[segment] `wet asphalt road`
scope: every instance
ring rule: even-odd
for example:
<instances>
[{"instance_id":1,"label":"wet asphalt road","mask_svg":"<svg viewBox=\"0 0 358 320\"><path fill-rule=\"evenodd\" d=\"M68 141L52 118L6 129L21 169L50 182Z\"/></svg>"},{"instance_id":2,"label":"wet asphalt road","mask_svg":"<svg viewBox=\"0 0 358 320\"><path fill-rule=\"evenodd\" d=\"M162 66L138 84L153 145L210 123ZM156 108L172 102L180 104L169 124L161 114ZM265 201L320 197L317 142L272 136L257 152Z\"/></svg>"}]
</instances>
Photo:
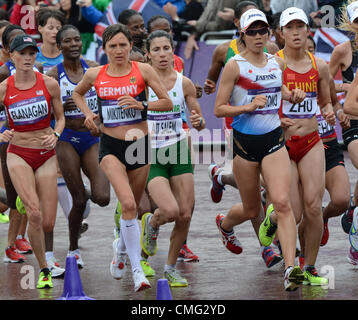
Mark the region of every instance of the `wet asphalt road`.
<instances>
[{"instance_id":1,"label":"wet asphalt road","mask_svg":"<svg viewBox=\"0 0 358 320\"><path fill-rule=\"evenodd\" d=\"M349 247L348 235L343 232L339 218L332 218L329 223L330 238L327 245L320 249L316 265L319 272L331 276L331 287L327 289L305 286L292 293L284 292L283 287L283 265L279 264L270 269L266 267L261 256L257 238L249 221L235 229L244 248L242 255L233 255L222 244L214 219L218 213L226 213L233 204L239 200L239 194L237 190L228 186L220 203L216 204L212 203L208 196L209 180L206 165L197 165L195 169L195 194L196 206L191 225L188 241L188 246L201 258L199 263L178 263L177 267L190 284L187 288L176 288L171 290L174 300L308 300L316 299L323 300L356 300L358 296L358 288L356 284L358 270L347 262L347 255ZM161 278L167 253L169 236L172 228L171 224L163 226L160 231L157 255L149 260L157 275L150 280L153 288L139 293L134 293L130 267L123 280L113 280L108 267L112 259L113 217L116 200L112 191L109 207L101 208L93 204L88 219L89 229L80 240L80 251L86 267L80 271L83 288L86 295L97 300L156 300L156 281ZM33 255L27 255L27 262L20 264L9 264L0 262L0 300L36 300L40 299L53 300L62 295L64 279L53 279L54 288L47 290L23 288L22 283L24 276L34 267L36 282L39 269ZM55 228L55 256L63 267L69 245L67 223L59 206ZM358 176L345 152L347 170L349 174L352 190ZM0 248L4 251L7 240L7 225L0 223ZM328 202L327 192L324 198L324 205Z\"/></svg>"}]
</instances>

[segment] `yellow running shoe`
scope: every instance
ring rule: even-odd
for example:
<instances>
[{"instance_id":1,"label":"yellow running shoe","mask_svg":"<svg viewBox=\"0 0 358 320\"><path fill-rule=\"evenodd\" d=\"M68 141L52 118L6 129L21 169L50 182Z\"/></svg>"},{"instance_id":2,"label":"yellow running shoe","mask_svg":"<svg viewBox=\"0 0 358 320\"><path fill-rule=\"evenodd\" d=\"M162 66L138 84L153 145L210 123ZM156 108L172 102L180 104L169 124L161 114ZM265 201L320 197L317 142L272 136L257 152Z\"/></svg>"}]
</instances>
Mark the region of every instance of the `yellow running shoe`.
<instances>
[{"instance_id":1,"label":"yellow running shoe","mask_svg":"<svg viewBox=\"0 0 358 320\"><path fill-rule=\"evenodd\" d=\"M147 260L141 260L140 263L142 267L144 273L146 277L154 277L156 273L155 272L155 271L150 265Z\"/></svg>"},{"instance_id":2,"label":"yellow running shoe","mask_svg":"<svg viewBox=\"0 0 358 320\"><path fill-rule=\"evenodd\" d=\"M37 285L37 287L38 289L53 288L52 277L51 272L46 270L40 272L39 279Z\"/></svg>"},{"instance_id":3,"label":"yellow running shoe","mask_svg":"<svg viewBox=\"0 0 358 320\"><path fill-rule=\"evenodd\" d=\"M17 196L16 201L16 208L19 213L25 215L26 213L26 211L22 202L19 196Z\"/></svg>"},{"instance_id":4,"label":"yellow running shoe","mask_svg":"<svg viewBox=\"0 0 358 320\"><path fill-rule=\"evenodd\" d=\"M323 277L320 277L317 272L315 268L307 270L304 271L304 279L303 284L306 285L319 286L323 286L328 285L328 279Z\"/></svg>"},{"instance_id":5,"label":"yellow running shoe","mask_svg":"<svg viewBox=\"0 0 358 320\"><path fill-rule=\"evenodd\" d=\"M259 231L259 239L262 245L266 247L270 246L275 236L277 228L277 225L275 225L271 222L270 217L273 211L274 211L274 207L271 203L268 208L267 208L265 220L263 222L260 226Z\"/></svg>"},{"instance_id":6,"label":"yellow running shoe","mask_svg":"<svg viewBox=\"0 0 358 320\"><path fill-rule=\"evenodd\" d=\"M167 271L164 271L164 279L165 277L168 281L170 287L187 287L188 285L188 283L186 279L182 277L176 269L171 269Z\"/></svg>"},{"instance_id":7,"label":"yellow running shoe","mask_svg":"<svg viewBox=\"0 0 358 320\"><path fill-rule=\"evenodd\" d=\"M7 214L3 213L0 212L0 223L7 224L5 223L9 223L9 216Z\"/></svg>"}]
</instances>

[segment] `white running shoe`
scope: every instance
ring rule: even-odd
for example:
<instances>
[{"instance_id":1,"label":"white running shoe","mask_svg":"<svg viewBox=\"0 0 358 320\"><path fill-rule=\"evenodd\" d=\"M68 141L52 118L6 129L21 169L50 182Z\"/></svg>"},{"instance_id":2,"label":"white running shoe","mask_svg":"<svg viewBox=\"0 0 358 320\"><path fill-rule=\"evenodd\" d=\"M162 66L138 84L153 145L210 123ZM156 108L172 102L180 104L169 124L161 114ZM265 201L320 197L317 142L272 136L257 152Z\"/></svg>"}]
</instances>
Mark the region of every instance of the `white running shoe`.
<instances>
[{"instance_id":1,"label":"white running shoe","mask_svg":"<svg viewBox=\"0 0 358 320\"><path fill-rule=\"evenodd\" d=\"M65 272L65 269L60 267L60 266L55 258L55 257L50 258L52 259L47 260L47 264L50 271L51 271L52 277L53 278L58 278L64 276Z\"/></svg>"},{"instance_id":2,"label":"white running shoe","mask_svg":"<svg viewBox=\"0 0 358 320\"><path fill-rule=\"evenodd\" d=\"M117 251L117 246L119 239L115 239L113 242L113 259L110 265L110 272L113 278L118 280L122 278L125 272L126 268L126 263L127 257L126 259L126 254L118 254Z\"/></svg>"},{"instance_id":3,"label":"white running shoe","mask_svg":"<svg viewBox=\"0 0 358 320\"><path fill-rule=\"evenodd\" d=\"M73 251L68 251L67 257L68 256L75 256L77 263L79 269L84 267L84 263L81 257L79 249L77 249Z\"/></svg>"},{"instance_id":4,"label":"white running shoe","mask_svg":"<svg viewBox=\"0 0 358 320\"><path fill-rule=\"evenodd\" d=\"M145 276L143 271L138 269L134 271L133 272L134 290L136 292L151 288L151 286L148 280Z\"/></svg>"}]
</instances>

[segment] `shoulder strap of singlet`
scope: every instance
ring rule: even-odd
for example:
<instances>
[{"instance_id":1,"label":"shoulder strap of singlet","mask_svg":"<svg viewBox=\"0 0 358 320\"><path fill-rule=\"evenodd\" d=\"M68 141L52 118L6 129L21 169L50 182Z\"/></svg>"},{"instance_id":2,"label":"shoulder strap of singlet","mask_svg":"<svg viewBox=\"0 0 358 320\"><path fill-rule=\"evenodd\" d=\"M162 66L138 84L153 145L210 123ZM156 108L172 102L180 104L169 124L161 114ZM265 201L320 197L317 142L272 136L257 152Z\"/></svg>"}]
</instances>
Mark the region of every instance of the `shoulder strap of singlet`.
<instances>
[{"instance_id":1,"label":"shoulder strap of singlet","mask_svg":"<svg viewBox=\"0 0 358 320\"><path fill-rule=\"evenodd\" d=\"M313 55L308 51L306 49L306 52L309 56L312 62L312 65L315 70L318 70L317 64L315 59L314 55Z\"/></svg>"},{"instance_id":2,"label":"shoulder strap of singlet","mask_svg":"<svg viewBox=\"0 0 358 320\"><path fill-rule=\"evenodd\" d=\"M80 59L82 66L85 72L87 69L89 69L89 67L87 63L84 59Z\"/></svg>"},{"instance_id":3,"label":"shoulder strap of singlet","mask_svg":"<svg viewBox=\"0 0 358 320\"><path fill-rule=\"evenodd\" d=\"M60 77L61 73L65 73L64 67L62 62L58 64L57 67L58 77L58 81L60 81Z\"/></svg>"},{"instance_id":4,"label":"shoulder strap of singlet","mask_svg":"<svg viewBox=\"0 0 358 320\"><path fill-rule=\"evenodd\" d=\"M235 54L239 54L239 51L237 45L237 39L233 39L233 41L232 39L230 43L230 47L234 52Z\"/></svg>"},{"instance_id":5,"label":"shoulder strap of singlet","mask_svg":"<svg viewBox=\"0 0 358 320\"><path fill-rule=\"evenodd\" d=\"M282 48L281 50L279 50L276 54L277 56L281 58L284 62L284 71L287 67L287 65L285 61L284 52Z\"/></svg>"}]
</instances>

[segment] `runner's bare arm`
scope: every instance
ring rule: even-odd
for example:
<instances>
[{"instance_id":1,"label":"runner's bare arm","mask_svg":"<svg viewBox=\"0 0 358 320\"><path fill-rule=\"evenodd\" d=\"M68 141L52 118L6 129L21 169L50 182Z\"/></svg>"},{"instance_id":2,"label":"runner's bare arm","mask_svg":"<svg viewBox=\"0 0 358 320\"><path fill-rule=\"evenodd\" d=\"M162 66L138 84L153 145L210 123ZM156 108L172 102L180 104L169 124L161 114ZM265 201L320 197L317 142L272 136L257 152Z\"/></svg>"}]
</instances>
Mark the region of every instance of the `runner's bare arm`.
<instances>
[{"instance_id":1,"label":"runner's bare arm","mask_svg":"<svg viewBox=\"0 0 358 320\"><path fill-rule=\"evenodd\" d=\"M204 85L204 90L206 94L210 94L215 92L216 90L216 84L221 72L222 68L224 67L225 61L225 56L229 47L229 43L225 43L216 47L213 53L211 66L210 67L208 73L207 78Z\"/></svg>"},{"instance_id":2,"label":"runner's bare arm","mask_svg":"<svg viewBox=\"0 0 358 320\"><path fill-rule=\"evenodd\" d=\"M214 111L215 116L219 118L224 117L234 117L247 112L251 112L259 108L263 108L266 103L266 96L256 96L252 102L248 105L236 106L232 106L228 105L234 87L236 83L240 77L240 70L238 65L235 60L231 60L225 65L216 98L215 106Z\"/></svg>"},{"instance_id":3,"label":"runner's bare arm","mask_svg":"<svg viewBox=\"0 0 358 320\"><path fill-rule=\"evenodd\" d=\"M354 116L358 116L358 107L357 109L358 103L358 77L356 76L353 81L349 90L346 97L344 105L344 112L349 115Z\"/></svg>"},{"instance_id":4,"label":"runner's bare arm","mask_svg":"<svg viewBox=\"0 0 358 320\"><path fill-rule=\"evenodd\" d=\"M334 49L330 58L329 67L329 72L332 77L335 78L339 70L345 70L346 68L345 64L342 61L342 57L344 57L347 53L347 43L348 43L350 47L350 42L346 42L341 44L334 48ZM338 84L335 84L336 91L339 92L348 91L350 84L336 83Z\"/></svg>"},{"instance_id":5,"label":"runner's bare arm","mask_svg":"<svg viewBox=\"0 0 358 320\"><path fill-rule=\"evenodd\" d=\"M59 132L57 133L61 134L65 126L65 120L62 103L61 97L61 93L60 88L57 81L54 79L45 75L43 76L45 84L51 96L51 100L52 104L53 112L56 121L54 131Z\"/></svg>"},{"instance_id":6,"label":"runner's bare arm","mask_svg":"<svg viewBox=\"0 0 358 320\"><path fill-rule=\"evenodd\" d=\"M57 66L55 66L53 67L46 72L46 75L53 78L57 81L58 81L58 71Z\"/></svg>"},{"instance_id":7,"label":"runner's bare arm","mask_svg":"<svg viewBox=\"0 0 358 320\"><path fill-rule=\"evenodd\" d=\"M155 111L171 111L173 107L173 104L169 96L158 75L150 65L142 63L138 63L138 65L144 80L147 86L151 87L157 96L159 100L151 102L148 102L148 109Z\"/></svg>"},{"instance_id":8,"label":"runner's bare arm","mask_svg":"<svg viewBox=\"0 0 358 320\"><path fill-rule=\"evenodd\" d=\"M205 128L205 120L202 114L201 110L200 105L196 97L196 89L193 83L189 78L185 77L183 77L183 90L186 104L190 112L190 121L192 126L199 131Z\"/></svg>"},{"instance_id":9,"label":"runner's bare arm","mask_svg":"<svg viewBox=\"0 0 358 320\"><path fill-rule=\"evenodd\" d=\"M303 101L304 100L306 96L305 92L300 89L296 88L294 90L290 91L289 90L285 85L282 85L282 91L281 89L282 99L293 103L299 103ZM279 66L283 72L285 64L282 58L277 56L274 57Z\"/></svg>"},{"instance_id":10,"label":"runner's bare arm","mask_svg":"<svg viewBox=\"0 0 358 320\"><path fill-rule=\"evenodd\" d=\"M44 69L43 71L43 65L40 63L35 61L35 64L34 64L38 69L40 73L43 73Z\"/></svg>"},{"instance_id":11,"label":"runner's bare arm","mask_svg":"<svg viewBox=\"0 0 358 320\"><path fill-rule=\"evenodd\" d=\"M330 78L329 68L324 60L316 57L316 61L319 74L318 86L317 90L318 96L318 101L320 101L320 106L322 114L326 121L331 125L335 125L336 120L332 105L331 99L330 86L330 82L329 84Z\"/></svg>"},{"instance_id":12,"label":"runner's bare arm","mask_svg":"<svg viewBox=\"0 0 358 320\"><path fill-rule=\"evenodd\" d=\"M84 75L82 79L75 88L72 95L72 98L77 106L82 112L85 116L87 118L88 116L92 116L92 117L96 116L87 105L84 97L85 95L90 89L94 84L98 74L102 66L101 66L93 68L89 68Z\"/></svg>"}]
</instances>

